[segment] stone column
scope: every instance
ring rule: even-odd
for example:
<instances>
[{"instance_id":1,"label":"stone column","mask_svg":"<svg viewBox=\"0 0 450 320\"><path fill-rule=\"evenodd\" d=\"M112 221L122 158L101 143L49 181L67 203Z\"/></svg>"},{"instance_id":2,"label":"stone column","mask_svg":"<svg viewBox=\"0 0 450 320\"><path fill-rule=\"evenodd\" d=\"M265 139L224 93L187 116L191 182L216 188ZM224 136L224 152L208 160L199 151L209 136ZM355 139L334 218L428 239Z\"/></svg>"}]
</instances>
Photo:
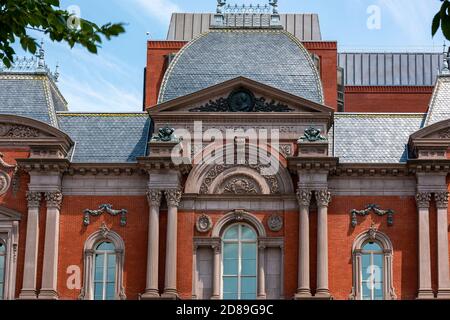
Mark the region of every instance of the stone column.
<instances>
[{"instance_id":1,"label":"stone column","mask_svg":"<svg viewBox=\"0 0 450 320\"><path fill-rule=\"evenodd\" d=\"M258 293L257 298L262 300L267 298L266 292L265 279L265 252L266 248L264 244L259 244L258 259Z\"/></svg>"},{"instance_id":2,"label":"stone column","mask_svg":"<svg viewBox=\"0 0 450 320\"><path fill-rule=\"evenodd\" d=\"M221 273L221 244L220 242L212 246L214 254L213 267L213 280L212 278L213 284L213 291L211 299L214 300L218 300L220 299L220 295Z\"/></svg>"},{"instance_id":3,"label":"stone column","mask_svg":"<svg viewBox=\"0 0 450 320\"><path fill-rule=\"evenodd\" d=\"M425 192L421 192L416 195L416 201L418 210L419 246L418 250L419 260L419 282L418 299L433 299L434 297L431 281L431 267L430 244L429 219L429 209L431 198L431 193Z\"/></svg>"},{"instance_id":4,"label":"stone column","mask_svg":"<svg viewBox=\"0 0 450 320\"><path fill-rule=\"evenodd\" d=\"M27 192L28 209L27 220L27 227L25 249L23 284L19 299L37 299L37 290L36 286L38 249L39 229L39 209L42 196L40 192Z\"/></svg>"},{"instance_id":5,"label":"stone column","mask_svg":"<svg viewBox=\"0 0 450 320\"><path fill-rule=\"evenodd\" d=\"M157 189L152 189L147 192L147 197L149 205L149 220L148 237L147 264L146 285L146 289L140 298L144 300L159 298L159 285L158 281L159 267L159 222L160 208L162 196L162 191Z\"/></svg>"},{"instance_id":6,"label":"stone column","mask_svg":"<svg viewBox=\"0 0 450 320\"><path fill-rule=\"evenodd\" d=\"M297 197L299 204L299 236L298 273L298 288L294 299L299 299L311 297L310 280L310 272L309 227L309 211L312 194L311 190L303 189L299 189L297 193Z\"/></svg>"},{"instance_id":7,"label":"stone column","mask_svg":"<svg viewBox=\"0 0 450 320\"><path fill-rule=\"evenodd\" d=\"M167 230L166 247L165 280L165 286L163 296L163 298L176 299L178 298L177 285L177 229L178 207L181 200L182 192L178 189L170 189L165 191L168 208Z\"/></svg>"},{"instance_id":8,"label":"stone column","mask_svg":"<svg viewBox=\"0 0 450 320\"><path fill-rule=\"evenodd\" d=\"M50 300L54 300L58 299L57 286L58 265L59 233L60 209L64 195L59 191L54 192L49 192L45 193L45 197L47 205L45 237L44 250L44 256L42 280L42 286L39 295L39 299Z\"/></svg>"},{"instance_id":9,"label":"stone column","mask_svg":"<svg viewBox=\"0 0 450 320\"><path fill-rule=\"evenodd\" d=\"M315 192L318 209L317 240L317 288L315 296L321 298L330 298L331 296L329 291L328 280L328 222L327 218L328 214L328 206L331 201L331 194L326 188Z\"/></svg>"},{"instance_id":10,"label":"stone column","mask_svg":"<svg viewBox=\"0 0 450 320\"><path fill-rule=\"evenodd\" d=\"M435 198L437 210L437 235L438 257L438 288L437 299L450 299L449 253L448 239L448 202L449 192L441 192L435 194Z\"/></svg>"}]
</instances>

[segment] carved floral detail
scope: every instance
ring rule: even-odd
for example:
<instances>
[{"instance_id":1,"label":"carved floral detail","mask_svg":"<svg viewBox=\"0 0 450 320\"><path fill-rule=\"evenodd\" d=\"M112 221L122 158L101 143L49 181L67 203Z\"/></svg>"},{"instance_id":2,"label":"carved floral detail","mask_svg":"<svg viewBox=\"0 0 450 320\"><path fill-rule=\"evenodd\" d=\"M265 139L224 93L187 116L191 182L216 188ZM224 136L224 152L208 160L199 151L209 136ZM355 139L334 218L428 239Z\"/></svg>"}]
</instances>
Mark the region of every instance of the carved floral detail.
<instances>
[{"instance_id":1,"label":"carved floral detail","mask_svg":"<svg viewBox=\"0 0 450 320\"><path fill-rule=\"evenodd\" d=\"M280 216L275 214L271 216L270 216L267 223L270 230L274 232L279 232L283 227L283 218Z\"/></svg>"},{"instance_id":2,"label":"carved floral detail","mask_svg":"<svg viewBox=\"0 0 450 320\"><path fill-rule=\"evenodd\" d=\"M379 216L383 216L387 215L388 219L388 224L389 226L393 226L394 221L393 216L395 213L394 211L390 209L386 210L382 210L378 205L374 204L370 204L363 210L357 210L355 209L351 211L352 222L352 227L356 227L358 222L357 221L357 216L359 216L363 217L369 215L371 211L372 212Z\"/></svg>"},{"instance_id":3,"label":"carved floral detail","mask_svg":"<svg viewBox=\"0 0 450 320\"><path fill-rule=\"evenodd\" d=\"M442 139L450 139L450 128L447 128L443 130L438 133L438 137Z\"/></svg>"},{"instance_id":4,"label":"carved floral detail","mask_svg":"<svg viewBox=\"0 0 450 320\"><path fill-rule=\"evenodd\" d=\"M45 198L47 203L47 207L54 208L60 208L63 198L63 194L60 192L49 192L45 193Z\"/></svg>"},{"instance_id":5,"label":"carved floral detail","mask_svg":"<svg viewBox=\"0 0 450 320\"><path fill-rule=\"evenodd\" d=\"M257 194L261 192L261 191L257 183L252 179L248 177L244 176L237 176L239 177L234 177L226 181L225 181L223 189L224 194Z\"/></svg>"},{"instance_id":6,"label":"carved floral detail","mask_svg":"<svg viewBox=\"0 0 450 320\"><path fill-rule=\"evenodd\" d=\"M178 207L180 203L182 194L182 191L179 189L168 189L170 190L165 190L165 194L168 206L173 207Z\"/></svg>"},{"instance_id":7,"label":"carved floral detail","mask_svg":"<svg viewBox=\"0 0 450 320\"><path fill-rule=\"evenodd\" d=\"M296 194L299 205L300 206L309 207L312 197L312 191L308 189L301 188L299 189L298 189Z\"/></svg>"},{"instance_id":8,"label":"carved floral detail","mask_svg":"<svg viewBox=\"0 0 450 320\"><path fill-rule=\"evenodd\" d=\"M147 197L149 204L153 207L160 207L162 198L162 194L163 194L162 190L156 189L149 189L151 190L147 191Z\"/></svg>"},{"instance_id":9,"label":"carved floral detail","mask_svg":"<svg viewBox=\"0 0 450 320\"><path fill-rule=\"evenodd\" d=\"M127 220L126 216L128 212L126 209L114 210L112 205L110 204L104 204L100 205L98 210L92 210L88 209L84 210L84 217L83 222L86 227L90 224L90 216L97 217L103 214L103 213L107 213L111 215L112 216L116 216L120 215L121 217L121 221L120 219L121 226L126 226L127 222Z\"/></svg>"},{"instance_id":10,"label":"carved floral detail","mask_svg":"<svg viewBox=\"0 0 450 320\"><path fill-rule=\"evenodd\" d=\"M196 224L196 228L198 232L203 233L209 232L212 228L213 224L211 219L208 215L204 214L203 214L197 218Z\"/></svg>"},{"instance_id":11,"label":"carved floral detail","mask_svg":"<svg viewBox=\"0 0 450 320\"><path fill-rule=\"evenodd\" d=\"M40 203L42 199L42 196L40 192L30 192L30 191L26 193L26 197L28 202L28 206L29 208L38 207L40 206Z\"/></svg>"},{"instance_id":12,"label":"carved floral detail","mask_svg":"<svg viewBox=\"0 0 450 320\"><path fill-rule=\"evenodd\" d=\"M329 189L322 189L324 190L319 190L315 192L315 197L318 205L327 207L330 204L331 200L331 193L327 190Z\"/></svg>"},{"instance_id":13,"label":"carved floral detail","mask_svg":"<svg viewBox=\"0 0 450 320\"><path fill-rule=\"evenodd\" d=\"M438 192L440 193L435 193L435 199L437 208L444 208L442 209L448 208L449 196L449 192Z\"/></svg>"},{"instance_id":14,"label":"carved floral detail","mask_svg":"<svg viewBox=\"0 0 450 320\"><path fill-rule=\"evenodd\" d=\"M36 138L40 136L41 134L39 130L26 126L20 125L0 124L0 137L19 138Z\"/></svg>"},{"instance_id":15,"label":"carved floral detail","mask_svg":"<svg viewBox=\"0 0 450 320\"><path fill-rule=\"evenodd\" d=\"M431 193L425 192L421 192L416 194L416 201L418 208L429 208L431 199Z\"/></svg>"}]
</instances>

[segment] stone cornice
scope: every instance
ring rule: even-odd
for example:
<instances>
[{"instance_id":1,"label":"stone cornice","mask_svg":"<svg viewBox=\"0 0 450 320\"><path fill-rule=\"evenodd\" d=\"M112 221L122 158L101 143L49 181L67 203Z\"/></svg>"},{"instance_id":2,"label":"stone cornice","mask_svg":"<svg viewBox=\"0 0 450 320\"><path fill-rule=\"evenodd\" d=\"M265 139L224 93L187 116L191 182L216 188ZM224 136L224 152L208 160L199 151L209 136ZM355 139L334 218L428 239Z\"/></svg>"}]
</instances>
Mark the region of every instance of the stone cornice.
<instances>
[{"instance_id":1,"label":"stone cornice","mask_svg":"<svg viewBox=\"0 0 450 320\"><path fill-rule=\"evenodd\" d=\"M187 174L191 171L192 166L186 158L184 163L176 164L171 157L167 156L168 157L143 157L137 158L138 162L138 166L143 170L149 172L155 170L175 170L179 171L183 174Z\"/></svg>"},{"instance_id":2,"label":"stone cornice","mask_svg":"<svg viewBox=\"0 0 450 320\"><path fill-rule=\"evenodd\" d=\"M17 159L17 163L20 169L28 173L31 172L55 172L62 173L66 172L70 165L70 161L66 159Z\"/></svg>"},{"instance_id":3,"label":"stone cornice","mask_svg":"<svg viewBox=\"0 0 450 320\"><path fill-rule=\"evenodd\" d=\"M66 173L71 176L78 175L85 175L89 174L96 175L113 175L117 176L122 175L126 175L130 176L134 174L145 174L145 171L140 168L137 163L126 163L122 164L106 163L72 163L68 169Z\"/></svg>"},{"instance_id":4,"label":"stone cornice","mask_svg":"<svg viewBox=\"0 0 450 320\"><path fill-rule=\"evenodd\" d=\"M442 160L409 160L408 163L408 168L410 173L414 174L423 172L424 173L435 173L440 172L449 173L450 171L450 159L444 159Z\"/></svg>"},{"instance_id":5,"label":"stone cornice","mask_svg":"<svg viewBox=\"0 0 450 320\"><path fill-rule=\"evenodd\" d=\"M297 174L296 173L301 170L310 171L326 171L331 172L335 171L338 165L339 160L338 158L326 157L287 157L289 170L293 173Z\"/></svg>"},{"instance_id":6,"label":"stone cornice","mask_svg":"<svg viewBox=\"0 0 450 320\"><path fill-rule=\"evenodd\" d=\"M402 164L340 164L329 174L332 176L404 176L410 174L409 169L406 164Z\"/></svg>"}]
</instances>

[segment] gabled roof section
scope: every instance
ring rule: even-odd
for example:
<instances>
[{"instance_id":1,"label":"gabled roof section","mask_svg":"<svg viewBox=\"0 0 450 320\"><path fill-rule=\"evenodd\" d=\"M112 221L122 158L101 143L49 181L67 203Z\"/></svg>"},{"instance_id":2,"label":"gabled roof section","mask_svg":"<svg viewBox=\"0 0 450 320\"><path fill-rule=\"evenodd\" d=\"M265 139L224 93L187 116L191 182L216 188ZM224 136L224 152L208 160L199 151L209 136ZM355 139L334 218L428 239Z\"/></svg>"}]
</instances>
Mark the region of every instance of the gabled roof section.
<instances>
[{"instance_id":1,"label":"gabled roof section","mask_svg":"<svg viewBox=\"0 0 450 320\"><path fill-rule=\"evenodd\" d=\"M150 132L150 119L147 113L72 113L58 112L57 115L59 124L62 130L72 137L75 142L75 145L71 152L71 160L75 163L135 163L137 157L146 156L147 144Z\"/></svg>"},{"instance_id":2,"label":"gabled roof section","mask_svg":"<svg viewBox=\"0 0 450 320\"><path fill-rule=\"evenodd\" d=\"M0 113L5 114L17 115L34 119L58 128L58 123L56 117L56 111L63 111L67 110L67 103L59 91L52 78L45 71L41 72L32 72L28 73L20 72L11 72L5 71L0 73Z\"/></svg>"},{"instance_id":3,"label":"gabled roof section","mask_svg":"<svg viewBox=\"0 0 450 320\"><path fill-rule=\"evenodd\" d=\"M450 119L450 75L439 75L433 94L430 104L428 113L425 122L425 126L429 126L447 119Z\"/></svg>"},{"instance_id":4,"label":"gabled roof section","mask_svg":"<svg viewBox=\"0 0 450 320\"><path fill-rule=\"evenodd\" d=\"M197 104L203 102L208 102L211 98L229 94L233 89L244 88L250 90L255 94L259 94L268 99L273 99L277 101L285 103L294 108L294 111L301 112L321 112L331 114L335 111L333 109L324 105L292 94L256 81L243 77L238 77L201 90L151 107L146 110L150 113L150 115L162 112L189 112L190 109Z\"/></svg>"},{"instance_id":5,"label":"gabled roof section","mask_svg":"<svg viewBox=\"0 0 450 320\"><path fill-rule=\"evenodd\" d=\"M405 163L408 159L408 147L409 136L421 128L424 120L425 114L417 113L391 113L387 114L359 113L336 113L335 116L333 132L333 145L332 149L334 157L339 157L341 163L382 163L387 164Z\"/></svg>"}]
</instances>

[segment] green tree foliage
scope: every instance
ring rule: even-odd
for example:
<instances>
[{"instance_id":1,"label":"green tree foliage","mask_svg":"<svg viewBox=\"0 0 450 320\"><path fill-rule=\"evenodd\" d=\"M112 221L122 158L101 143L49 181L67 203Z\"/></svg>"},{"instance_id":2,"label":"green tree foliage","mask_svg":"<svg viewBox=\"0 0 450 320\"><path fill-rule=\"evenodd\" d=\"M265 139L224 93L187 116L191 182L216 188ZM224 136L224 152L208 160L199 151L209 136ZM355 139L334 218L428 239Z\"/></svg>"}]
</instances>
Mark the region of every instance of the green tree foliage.
<instances>
[{"instance_id":1,"label":"green tree foliage","mask_svg":"<svg viewBox=\"0 0 450 320\"><path fill-rule=\"evenodd\" d=\"M448 0L439 0L443 3L440 10L435 16L432 23L432 33L433 37L438 31L440 27L446 39L450 40L450 1Z\"/></svg>"},{"instance_id":2,"label":"green tree foliage","mask_svg":"<svg viewBox=\"0 0 450 320\"><path fill-rule=\"evenodd\" d=\"M77 44L82 46L92 53L96 53L102 42L102 36L108 40L125 32L123 23L114 24L110 23L100 26L94 23L74 16L66 10L60 9L60 0L0 0L0 59L6 67L10 67L14 60L15 52L12 46L16 41L20 41L21 48L35 55L38 46L37 40L30 36L29 34L32 29L37 29L48 35L52 41L61 42L66 42L72 48ZM79 23L73 25L74 18Z\"/></svg>"}]
</instances>

